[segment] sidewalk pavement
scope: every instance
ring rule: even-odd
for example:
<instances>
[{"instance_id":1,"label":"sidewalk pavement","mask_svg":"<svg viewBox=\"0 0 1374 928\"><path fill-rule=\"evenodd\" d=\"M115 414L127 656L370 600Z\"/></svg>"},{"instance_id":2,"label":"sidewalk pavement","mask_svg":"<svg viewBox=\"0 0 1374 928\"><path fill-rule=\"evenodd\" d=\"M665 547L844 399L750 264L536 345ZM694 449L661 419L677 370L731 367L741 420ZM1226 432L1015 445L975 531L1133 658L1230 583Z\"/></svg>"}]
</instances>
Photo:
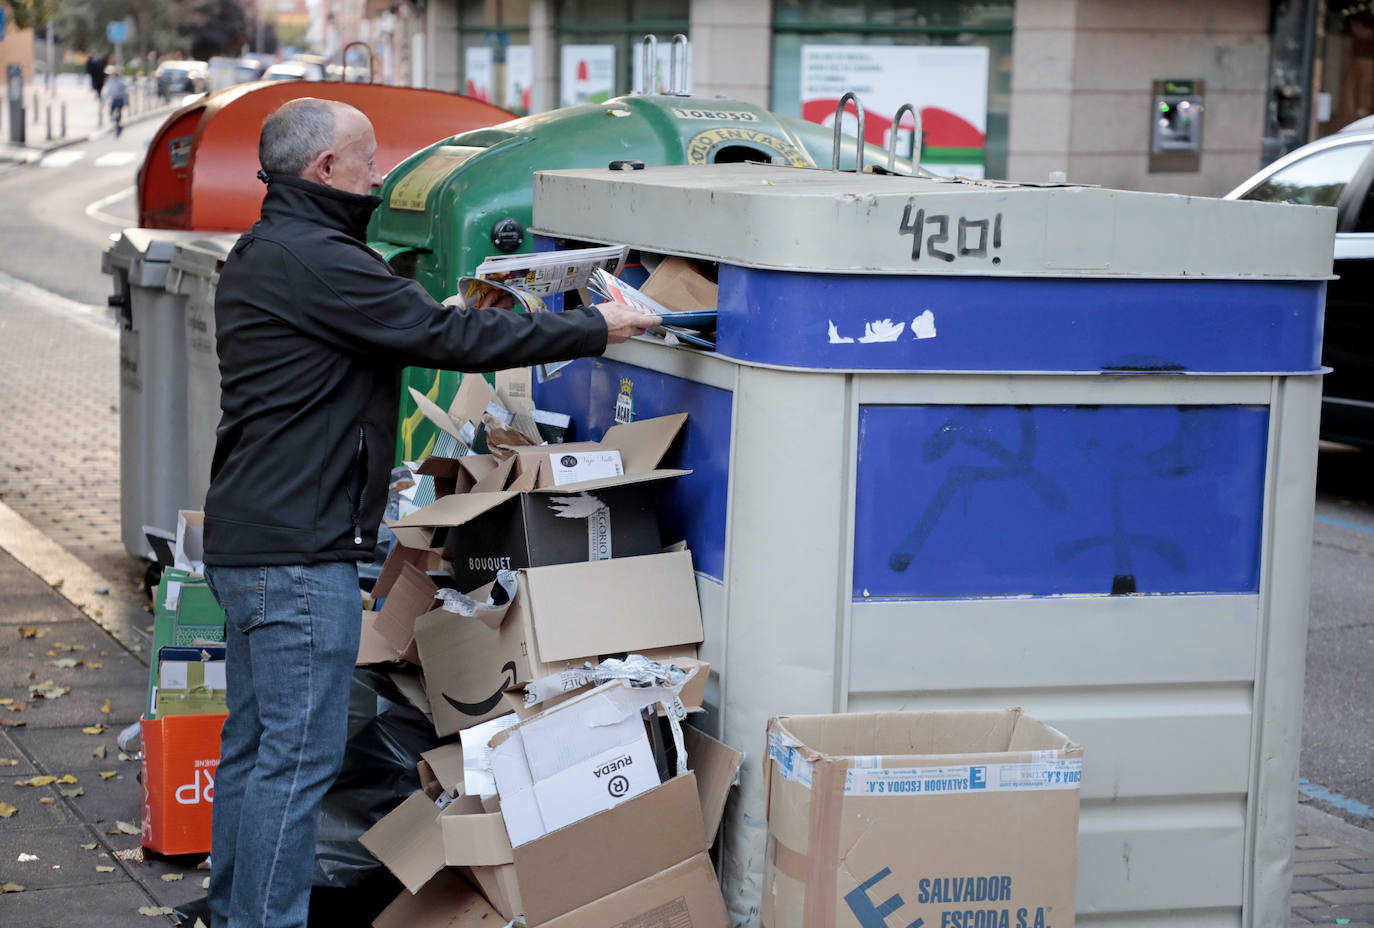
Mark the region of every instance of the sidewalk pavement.
<instances>
[{"instance_id":1,"label":"sidewalk pavement","mask_svg":"<svg viewBox=\"0 0 1374 928\"><path fill-rule=\"evenodd\" d=\"M0 278L0 343L7 349L0 370L0 414L7 427L0 449L0 884L23 885L23 891L0 892L0 925L34 928L146 928L175 922L155 909L202 897L204 873L186 863L142 859L138 836L123 833L119 823L139 824L141 795L136 760L122 758L115 739L120 729L137 719L145 694L151 619L141 587L142 563L123 552L119 529L119 427L118 332L101 307L80 307ZM1343 924L1351 928L1374 928L1374 832L1356 828L1306 803L1300 803L1290 925ZM33 787L19 784L36 776L68 777L76 781ZM332 928L347 928L346 919L334 919Z\"/></svg>"},{"instance_id":2,"label":"sidewalk pavement","mask_svg":"<svg viewBox=\"0 0 1374 928\"><path fill-rule=\"evenodd\" d=\"M108 115L108 103L98 100L85 74L58 74L51 89L42 79L27 84L24 92L25 140L23 144L12 142L9 102L0 105L0 163L31 162L41 159L47 152L112 132ZM151 79L129 78L130 104L124 115L124 126L154 118L161 119L180 106L180 97L166 103L158 99Z\"/></svg>"}]
</instances>

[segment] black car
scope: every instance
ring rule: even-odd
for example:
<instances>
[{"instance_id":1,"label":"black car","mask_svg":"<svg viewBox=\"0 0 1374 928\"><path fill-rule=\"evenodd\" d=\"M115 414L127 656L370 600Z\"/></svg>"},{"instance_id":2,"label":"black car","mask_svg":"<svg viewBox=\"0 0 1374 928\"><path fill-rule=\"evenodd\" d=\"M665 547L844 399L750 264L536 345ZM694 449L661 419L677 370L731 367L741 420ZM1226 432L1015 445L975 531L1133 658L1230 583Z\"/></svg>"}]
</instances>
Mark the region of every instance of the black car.
<instances>
[{"instance_id":1,"label":"black car","mask_svg":"<svg viewBox=\"0 0 1374 928\"><path fill-rule=\"evenodd\" d=\"M155 71L156 92L162 100L170 100L174 94L204 93L208 88L208 63L197 60L174 60L161 63Z\"/></svg>"},{"instance_id":2,"label":"black car","mask_svg":"<svg viewBox=\"0 0 1374 928\"><path fill-rule=\"evenodd\" d=\"M1374 141L1374 117L1365 117L1333 135L1311 142L1269 165L1225 196L1231 198L1332 206L1338 210L1334 272L1340 278L1328 284L1322 361L1333 370L1324 380L1320 436L1331 441L1374 447L1374 274Z\"/></svg>"}]
</instances>

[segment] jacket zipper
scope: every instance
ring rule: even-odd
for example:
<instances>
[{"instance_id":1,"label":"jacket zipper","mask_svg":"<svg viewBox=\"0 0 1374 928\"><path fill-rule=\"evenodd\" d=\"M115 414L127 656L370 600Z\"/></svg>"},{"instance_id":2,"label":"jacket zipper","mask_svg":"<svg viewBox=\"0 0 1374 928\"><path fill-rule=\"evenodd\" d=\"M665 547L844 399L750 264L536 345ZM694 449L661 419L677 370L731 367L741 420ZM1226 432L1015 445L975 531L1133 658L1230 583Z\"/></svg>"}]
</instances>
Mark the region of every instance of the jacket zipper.
<instances>
[{"instance_id":1,"label":"jacket zipper","mask_svg":"<svg viewBox=\"0 0 1374 928\"><path fill-rule=\"evenodd\" d=\"M366 478L364 469L364 478L352 503L353 505L351 516L355 533L354 544L361 545L362 541L360 527L360 515L362 494L365 487ZM358 426L358 445L355 453L354 468L367 466L363 459L365 448L365 433L363 425Z\"/></svg>"}]
</instances>

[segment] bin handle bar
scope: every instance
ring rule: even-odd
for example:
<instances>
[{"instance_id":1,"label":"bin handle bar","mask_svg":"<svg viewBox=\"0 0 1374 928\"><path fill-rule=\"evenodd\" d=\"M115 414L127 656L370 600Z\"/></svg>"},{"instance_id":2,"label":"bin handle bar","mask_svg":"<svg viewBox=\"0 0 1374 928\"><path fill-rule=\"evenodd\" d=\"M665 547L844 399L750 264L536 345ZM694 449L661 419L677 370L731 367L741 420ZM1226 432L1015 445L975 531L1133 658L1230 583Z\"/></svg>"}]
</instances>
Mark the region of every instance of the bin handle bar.
<instances>
[{"instance_id":1,"label":"bin handle bar","mask_svg":"<svg viewBox=\"0 0 1374 928\"><path fill-rule=\"evenodd\" d=\"M834 120L834 135L832 165L832 171L840 172L840 154L842 135L842 117L847 102L852 101L856 110L858 126L858 137L856 141L856 174L863 173L865 136L864 131L865 116L863 107L858 97L852 90L844 94L838 102Z\"/></svg>"},{"instance_id":2,"label":"bin handle bar","mask_svg":"<svg viewBox=\"0 0 1374 928\"><path fill-rule=\"evenodd\" d=\"M681 96L688 96L688 58L690 47L690 40L683 34L679 33L673 36L670 52L670 77L669 92L674 95ZM681 69L679 72L679 48L681 48ZM682 77L679 84L679 73Z\"/></svg>"},{"instance_id":3,"label":"bin handle bar","mask_svg":"<svg viewBox=\"0 0 1374 928\"><path fill-rule=\"evenodd\" d=\"M653 34L646 34L641 41L642 83L638 92L642 95L651 95L655 92L657 56L656 52L657 40Z\"/></svg>"},{"instance_id":4,"label":"bin handle bar","mask_svg":"<svg viewBox=\"0 0 1374 928\"><path fill-rule=\"evenodd\" d=\"M358 39L345 44L340 53L341 78L342 82L348 82L347 67L348 51L355 46L359 46L367 50L369 67L369 83L376 83L375 68L375 54L369 44Z\"/></svg>"},{"instance_id":5,"label":"bin handle bar","mask_svg":"<svg viewBox=\"0 0 1374 928\"><path fill-rule=\"evenodd\" d=\"M896 148L898 131L903 113L910 113L914 122L912 160L914 167L919 168L920 157L923 143L922 119L920 113L912 104L908 102L899 107L894 117L888 145L887 169L891 172L895 171Z\"/></svg>"}]
</instances>

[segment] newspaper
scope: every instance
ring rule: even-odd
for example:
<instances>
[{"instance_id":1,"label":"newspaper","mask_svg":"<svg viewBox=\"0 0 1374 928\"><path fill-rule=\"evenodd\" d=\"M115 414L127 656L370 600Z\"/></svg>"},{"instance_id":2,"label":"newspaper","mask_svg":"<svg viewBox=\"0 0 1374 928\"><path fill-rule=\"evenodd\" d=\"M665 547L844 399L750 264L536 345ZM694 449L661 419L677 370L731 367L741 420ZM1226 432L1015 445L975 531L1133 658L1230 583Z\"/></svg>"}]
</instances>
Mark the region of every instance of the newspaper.
<instances>
[{"instance_id":1,"label":"newspaper","mask_svg":"<svg viewBox=\"0 0 1374 928\"><path fill-rule=\"evenodd\" d=\"M528 254L493 256L486 259L478 266L473 276L480 279L504 283L523 291L544 296L587 287L589 278L596 269L614 276L620 273L630 249L626 244L601 247Z\"/></svg>"},{"instance_id":2,"label":"newspaper","mask_svg":"<svg viewBox=\"0 0 1374 928\"><path fill-rule=\"evenodd\" d=\"M606 301L624 304L634 308L647 315L657 315L664 318L664 325L653 328L651 332L672 344L682 341L695 346L714 350L715 342L696 334L682 331L678 324L692 324L704 317L709 318L714 326L715 311L675 313L630 284L601 270L593 270L588 286L592 293Z\"/></svg>"}]
</instances>

